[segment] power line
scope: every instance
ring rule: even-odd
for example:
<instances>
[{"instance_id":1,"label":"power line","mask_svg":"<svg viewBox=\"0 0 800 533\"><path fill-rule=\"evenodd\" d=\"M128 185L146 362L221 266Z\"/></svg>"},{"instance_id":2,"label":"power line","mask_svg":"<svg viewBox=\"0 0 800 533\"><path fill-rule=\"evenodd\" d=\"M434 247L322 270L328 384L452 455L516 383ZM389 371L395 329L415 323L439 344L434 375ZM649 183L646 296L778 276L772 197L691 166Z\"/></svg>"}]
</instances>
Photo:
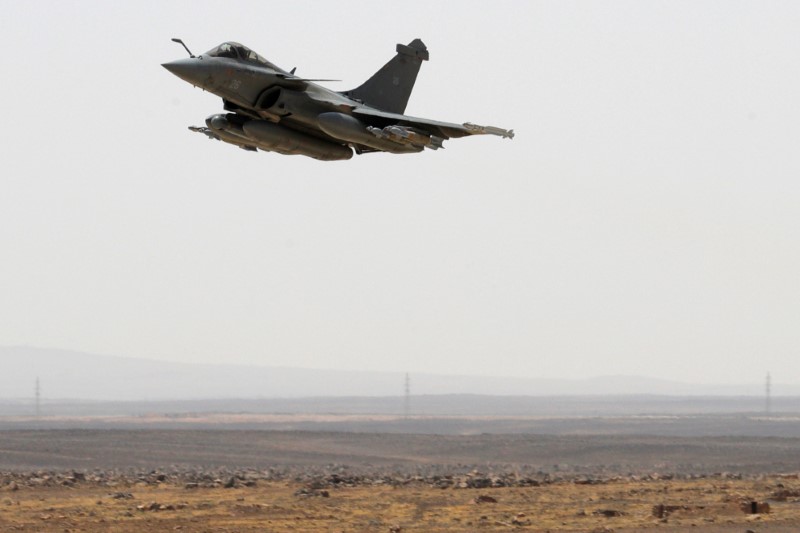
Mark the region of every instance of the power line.
<instances>
[{"instance_id":1,"label":"power line","mask_svg":"<svg viewBox=\"0 0 800 533\"><path fill-rule=\"evenodd\" d=\"M41 399L40 388L40 383L38 375L35 382L35 411L36 417L40 417L40 403Z\"/></svg>"},{"instance_id":2,"label":"power line","mask_svg":"<svg viewBox=\"0 0 800 533\"><path fill-rule=\"evenodd\" d=\"M405 383L404 390L405 394L404 399L404 417L408 419L410 412L410 377L407 372L405 375Z\"/></svg>"},{"instance_id":3,"label":"power line","mask_svg":"<svg viewBox=\"0 0 800 533\"><path fill-rule=\"evenodd\" d=\"M766 395L765 400L765 410L766 414L770 414L771 410L771 376L769 371L766 376L765 391Z\"/></svg>"}]
</instances>

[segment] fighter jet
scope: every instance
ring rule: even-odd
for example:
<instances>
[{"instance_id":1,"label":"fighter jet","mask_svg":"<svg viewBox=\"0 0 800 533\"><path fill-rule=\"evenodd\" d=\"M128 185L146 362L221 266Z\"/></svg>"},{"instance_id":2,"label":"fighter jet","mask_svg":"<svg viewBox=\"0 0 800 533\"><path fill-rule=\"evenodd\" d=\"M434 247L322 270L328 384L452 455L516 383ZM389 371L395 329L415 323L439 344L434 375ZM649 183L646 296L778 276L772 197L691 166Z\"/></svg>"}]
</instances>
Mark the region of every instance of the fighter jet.
<instances>
[{"instance_id":1,"label":"fighter jet","mask_svg":"<svg viewBox=\"0 0 800 533\"><path fill-rule=\"evenodd\" d=\"M296 68L287 72L240 43L226 42L196 57L180 39L171 39L184 47L190 57L169 62L161 66L180 78L222 98L225 113L210 115L205 122L206 126L190 126L191 130L249 151L263 150L288 155L298 154L325 161L350 159L354 153L387 152L395 154L414 153L442 148L444 140L478 134L489 134L513 139L514 131L468 123L456 124L408 116L404 113L422 62L429 59L428 47L418 38L407 45L397 44L395 56L362 85L352 90L336 92L316 83L338 80L309 79L295 75Z\"/></svg>"}]
</instances>

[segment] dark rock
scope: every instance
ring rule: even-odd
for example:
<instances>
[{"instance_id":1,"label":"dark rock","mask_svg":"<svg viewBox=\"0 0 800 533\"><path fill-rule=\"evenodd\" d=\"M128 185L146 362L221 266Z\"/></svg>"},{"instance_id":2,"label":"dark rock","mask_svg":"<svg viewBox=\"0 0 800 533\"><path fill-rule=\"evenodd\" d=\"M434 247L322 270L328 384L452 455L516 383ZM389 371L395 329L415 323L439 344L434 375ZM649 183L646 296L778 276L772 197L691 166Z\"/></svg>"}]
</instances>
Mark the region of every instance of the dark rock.
<instances>
[{"instance_id":1,"label":"dark rock","mask_svg":"<svg viewBox=\"0 0 800 533\"><path fill-rule=\"evenodd\" d=\"M150 503L137 506L137 510L142 511L159 511L162 505L156 502L150 502Z\"/></svg>"},{"instance_id":2,"label":"dark rock","mask_svg":"<svg viewBox=\"0 0 800 533\"><path fill-rule=\"evenodd\" d=\"M470 488L478 488L476 489L488 488L492 486L492 480L486 477L472 477L467 480L467 487Z\"/></svg>"},{"instance_id":3,"label":"dark rock","mask_svg":"<svg viewBox=\"0 0 800 533\"><path fill-rule=\"evenodd\" d=\"M777 501L786 501L790 498L795 499L800 497L800 490L793 489L786 489L781 487L780 489L773 492L771 498Z\"/></svg>"},{"instance_id":4,"label":"dark rock","mask_svg":"<svg viewBox=\"0 0 800 533\"><path fill-rule=\"evenodd\" d=\"M608 518L615 517L619 517L624 515L624 513L620 511L611 509L603 509L599 510L595 510L592 514L598 516L603 516Z\"/></svg>"},{"instance_id":5,"label":"dark rock","mask_svg":"<svg viewBox=\"0 0 800 533\"><path fill-rule=\"evenodd\" d=\"M321 497L328 498L330 495L327 490L318 489L314 488L305 487L299 489L293 494L298 497Z\"/></svg>"},{"instance_id":6,"label":"dark rock","mask_svg":"<svg viewBox=\"0 0 800 533\"><path fill-rule=\"evenodd\" d=\"M770 513L770 507L769 503L765 502L749 501L744 501L740 503L740 508L744 513L751 514L766 514Z\"/></svg>"}]
</instances>

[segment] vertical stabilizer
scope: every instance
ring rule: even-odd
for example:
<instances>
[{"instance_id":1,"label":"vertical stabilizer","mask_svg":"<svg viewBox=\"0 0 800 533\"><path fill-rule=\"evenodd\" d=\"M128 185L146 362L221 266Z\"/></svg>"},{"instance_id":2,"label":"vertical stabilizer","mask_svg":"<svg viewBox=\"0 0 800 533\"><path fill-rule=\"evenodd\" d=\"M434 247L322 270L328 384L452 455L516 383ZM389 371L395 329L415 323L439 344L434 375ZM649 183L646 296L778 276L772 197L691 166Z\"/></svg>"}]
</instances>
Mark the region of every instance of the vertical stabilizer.
<instances>
[{"instance_id":1,"label":"vertical stabilizer","mask_svg":"<svg viewBox=\"0 0 800 533\"><path fill-rule=\"evenodd\" d=\"M420 39L416 39L407 45L398 44L396 49L397 54L367 81L357 88L341 93L346 96L360 101L367 105L384 111L403 114L405 110L416 80L422 61L429 59L429 54L425 45Z\"/></svg>"}]
</instances>

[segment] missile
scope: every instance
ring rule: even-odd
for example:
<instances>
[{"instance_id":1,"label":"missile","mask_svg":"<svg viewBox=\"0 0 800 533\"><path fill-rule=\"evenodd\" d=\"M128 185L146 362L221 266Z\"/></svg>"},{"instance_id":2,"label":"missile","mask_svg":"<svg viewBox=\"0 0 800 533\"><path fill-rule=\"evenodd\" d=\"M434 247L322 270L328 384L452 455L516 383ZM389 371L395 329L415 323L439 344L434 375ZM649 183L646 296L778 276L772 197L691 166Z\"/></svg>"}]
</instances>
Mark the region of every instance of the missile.
<instances>
[{"instance_id":1,"label":"missile","mask_svg":"<svg viewBox=\"0 0 800 533\"><path fill-rule=\"evenodd\" d=\"M515 134L513 130L507 130L500 128L492 126L483 126L467 122L463 124L465 128L475 133L482 134L487 134L499 136L506 138L513 139Z\"/></svg>"},{"instance_id":2,"label":"missile","mask_svg":"<svg viewBox=\"0 0 800 533\"><path fill-rule=\"evenodd\" d=\"M235 133L229 132L223 129L213 129L209 127L204 127L190 126L189 130L203 134L211 139L225 142L231 144L248 151L256 151L255 143Z\"/></svg>"},{"instance_id":3,"label":"missile","mask_svg":"<svg viewBox=\"0 0 800 533\"><path fill-rule=\"evenodd\" d=\"M436 150L443 147L443 139L436 136L422 134L405 127L393 125L387 126L382 129L374 127L367 127L368 131L379 138L388 139L399 143L412 145Z\"/></svg>"}]
</instances>

